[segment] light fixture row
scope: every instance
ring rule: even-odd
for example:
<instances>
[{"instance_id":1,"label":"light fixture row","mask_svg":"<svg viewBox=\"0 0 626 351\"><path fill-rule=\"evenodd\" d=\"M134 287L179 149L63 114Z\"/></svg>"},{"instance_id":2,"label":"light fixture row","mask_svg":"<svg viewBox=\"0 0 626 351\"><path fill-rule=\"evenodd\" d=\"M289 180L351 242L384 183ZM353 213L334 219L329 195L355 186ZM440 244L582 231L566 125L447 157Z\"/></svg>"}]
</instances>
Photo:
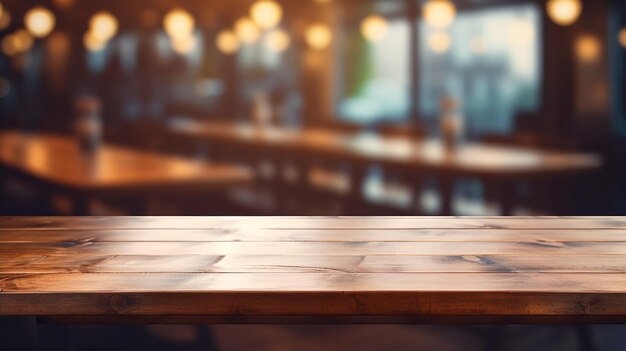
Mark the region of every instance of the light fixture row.
<instances>
[{"instance_id":1,"label":"light fixture row","mask_svg":"<svg viewBox=\"0 0 626 351\"><path fill-rule=\"evenodd\" d=\"M250 8L249 15L236 21L233 29L225 29L216 36L216 44L219 50L226 54L232 54L238 51L241 46L254 43L261 37L262 31L268 31L263 37L264 45L273 51L282 52L290 46L290 38L287 32L277 27L283 18L283 8L274 0L257 0ZM16 53L27 51L32 45L33 38L44 38L53 31L56 21L54 13L45 7L37 6L27 11L24 17L24 24L27 31L20 30L6 36L2 46L9 52ZM193 15L183 9L176 9L169 12L163 20L163 26L171 41L173 50L181 54L187 54L196 47L195 22ZM440 34L453 23L457 14L457 8L451 0L428 0L423 5L422 11L424 22L438 33L431 41L437 52L443 52L450 47L448 37ZM89 23L89 28L84 37L85 47L91 51L101 51L118 32L119 24L115 16L110 13L103 11L93 15ZM581 16L583 9L582 0L546 0L546 11L550 19L558 25L567 26L574 24ZM313 23L305 31L304 38L309 47L316 50L326 49L333 42L333 33L329 26L323 23ZM366 17L361 21L360 30L365 39L374 43L384 39L388 31L388 24L385 18L375 13ZM9 12L0 2L0 30L7 28L11 21ZM620 32L618 37L620 44L626 48L626 28ZM27 35L32 38L26 40Z\"/></svg>"}]
</instances>

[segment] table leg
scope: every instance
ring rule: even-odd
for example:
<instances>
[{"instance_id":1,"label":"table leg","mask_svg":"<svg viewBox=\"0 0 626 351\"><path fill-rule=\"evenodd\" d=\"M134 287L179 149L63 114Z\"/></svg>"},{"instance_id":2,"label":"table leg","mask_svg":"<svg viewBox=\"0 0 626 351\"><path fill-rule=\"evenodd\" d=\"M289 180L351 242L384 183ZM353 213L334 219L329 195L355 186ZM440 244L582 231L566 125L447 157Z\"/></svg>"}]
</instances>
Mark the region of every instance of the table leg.
<instances>
[{"instance_id":1,"label":"table leg","mask_svg":"<svg viewBox=\"0 0 626 351\"><path fill-rule=\"evenodd\" d=\"M73 207L72 212L73 210L73 215L78 216L87 216L90 214L89 207L90 202L88 198L83 195L76 195L73 199Z\"/></svg>"},{"instance_id":2,"label":"table leg","mask_svg":"<svg viewBox=\"0 0 626 351\"><path fill-rule=\"evenodd\" d=\"M347 199L346 210L348 215L365 215L366 210L366 206L365 201L363 195L363 186L366 174L366 168L358 165L356 165L351 169L350 182L350 192Z\"/></svg>"},{"instance_id":3,"label":"table leg","mask_svg":"<svg viewBox=\"0 0 626 351\"><path fill-rule=\"evenodd\" d=\"M577 330L577 335L579 340L580 346L580 351L591 351L595 350L593 338L592 333L591 326L585 325L576 326Z\"/></svg>"},{"instance_id":4,"label":"table leg","mask_svg":"<svg viewBox=\"0 0 626 351\"><path fill-rule=\"evenodd\" d=\"M218 345L214 333L212 326L197 325L196 328L197 334L200 342L203 347L203 350L210 351L218 351Z\"/></svg>"},{"instance_id":5,"label":"table leg","mask_svg":"<svg viewBox=\"0 0 626 351\"><path fill-rule=\"evenodd\" d=\"M25 351L37 351L37 324L36 317L2 317L0 320L0 349L4 350Z\"/></svg>"},{"instance_id":6,"label":"table leg","mask_svg":"<svg viewBox=\"0 0 626 351\"><path fill-rule=\"evenodd\" d=\"M452 178L445 176L441 176L439 179L439 186L441 202L441 207L440 212L442 216L452 216L453 214L454 183Z\"/></svg>"},{"instance_id":7,"label":"table leg","mask_svg":"<svg viewBox=\"0 0 626 351\"><path fill-rule=\"evenodd\" d=\"M515 199L515 183L502 181L498 184L498 188L499 200L501 208L501 216L513 216L513 210Z\"/></svg>"}]
</instances>

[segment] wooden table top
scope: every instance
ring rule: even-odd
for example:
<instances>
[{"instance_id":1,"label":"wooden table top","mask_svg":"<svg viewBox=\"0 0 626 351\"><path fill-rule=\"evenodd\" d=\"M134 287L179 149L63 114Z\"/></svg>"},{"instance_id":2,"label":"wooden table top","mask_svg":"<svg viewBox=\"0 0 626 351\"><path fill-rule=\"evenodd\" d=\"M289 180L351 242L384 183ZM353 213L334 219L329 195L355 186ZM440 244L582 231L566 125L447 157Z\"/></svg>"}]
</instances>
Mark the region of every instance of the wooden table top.
<instances>
[{"instance_id":1,"label":"wooden table top","mask_svg":"<svg viewBox=\"0 0 626 351\"><path fill-rule=\"evenodd\" d=\"M171 187L204 189L208 188L219 189L251 182L251 175L243 169L222 165L208 165L204 163L174 156L151 152L139 151L104 143L94 154L84 154L74 139L50 134L28 134L11 131L0 133L0 166L36 179L44 183L74 190L93 192L109 192L113 190L129 191L134 190L156 189L161 190Z\"/></svg>"},{"instance_id":2,"label":"wooden table top","mask_svg":"<svg viewBox=\"0 0 626 351\"><path fill-rule=\"evenodd\" d=\"M213 217L6 217L0 219L0 315L31 315L52 318L78 318L83 321L106 320L117 322L128 319L149 323L237 322L241 323L350 321L355 322L436 322L517 323L582 322L597 323L626 322L626 218L522 218L486 217L464 218L428 217Z\"/></svg>"},{"instance_id":3,"label":"wooden table top","mask_svg":"<svg viewBox=\"0 0 626 351\"><path fill-rule=\"evenodd\" d=\"M276 127L257 128L250 124L241 124L218 122L200 122L184 119L176 119L168 126L172 132L187 136L259 146L278 148L290 151L308 151L316 155L334 156L364 162L372 162L395 167L451 173L460 176L495 176L520 177L549 175L557 173L573 173L597 169L602 166L602 160L598 155L583 153L560 152L482 143L466 143L451 153L446 152L441 141L434 139L420 139L407 136L385 136L373 133L349 133L330 129L308 128L299 130Z\"/></svg>"}]
</instances>

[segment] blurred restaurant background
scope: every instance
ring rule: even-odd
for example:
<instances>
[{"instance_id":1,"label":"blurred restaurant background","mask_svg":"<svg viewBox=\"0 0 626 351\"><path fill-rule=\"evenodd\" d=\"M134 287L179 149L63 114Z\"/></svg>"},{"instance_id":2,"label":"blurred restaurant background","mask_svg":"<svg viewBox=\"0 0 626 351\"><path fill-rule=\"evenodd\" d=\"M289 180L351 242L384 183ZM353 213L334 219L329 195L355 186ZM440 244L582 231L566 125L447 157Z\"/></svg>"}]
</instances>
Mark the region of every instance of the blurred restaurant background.
<instances>
[{"instance_id":1,"label":"blurred restaurant background","mask_svg":"<svg viewBox=\"0 0 626 351\"><path fill-rule=\"evenodd\" d=\"M0 0L0 157L1 211L4 215L66 214L222 215L626 215L626 114L625 95L626 4L618 0L159 0L130 1L114 0Z\"/></svg>"}]
</instances>

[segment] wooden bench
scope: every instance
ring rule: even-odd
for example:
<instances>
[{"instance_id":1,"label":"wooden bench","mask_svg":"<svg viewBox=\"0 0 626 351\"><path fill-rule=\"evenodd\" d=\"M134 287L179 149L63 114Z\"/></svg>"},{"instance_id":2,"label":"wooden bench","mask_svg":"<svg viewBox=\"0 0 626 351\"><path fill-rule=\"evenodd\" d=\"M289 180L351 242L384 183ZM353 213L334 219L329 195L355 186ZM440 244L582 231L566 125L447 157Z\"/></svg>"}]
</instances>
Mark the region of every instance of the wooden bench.
<instances>
[{"instance_id":1,"label":"wooden bench","mask_svg":"<svg viewBox=\"0 0 626 351\"><path fill-rule=\"evenodd\" d=\"M59 323L316 323L626 323L626 218L503 218L369 217L365 218L277 217L162 218L148 217L9 217L0 219L0 316L36 317L38 322Z\"/></svg>"}]
</instances>

